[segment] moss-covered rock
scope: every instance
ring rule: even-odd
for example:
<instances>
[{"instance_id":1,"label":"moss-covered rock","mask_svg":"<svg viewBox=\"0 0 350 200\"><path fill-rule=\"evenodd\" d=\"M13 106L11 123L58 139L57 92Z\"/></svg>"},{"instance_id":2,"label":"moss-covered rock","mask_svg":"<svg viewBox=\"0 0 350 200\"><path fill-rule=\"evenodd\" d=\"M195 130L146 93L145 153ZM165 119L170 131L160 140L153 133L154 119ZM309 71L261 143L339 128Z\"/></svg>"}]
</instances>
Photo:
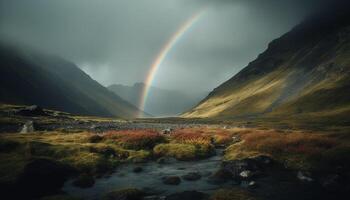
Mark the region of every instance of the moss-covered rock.
<instances>
[{"instance_id":1,"label":"moss-covered rock","mask_svg":"<svg viewBox=\"0 0 350 200\"><path fill-rule=\"evenodd\" d=\"M75 172L75 170L67 165L62 164L58 162L47 159L35 159L28 163L24 168L21 174L20 174L16 183L16 190L21 191L21 195L31 197L35 197L54 193L60 190L67 178Z\"/></svg>"}]
</instances>

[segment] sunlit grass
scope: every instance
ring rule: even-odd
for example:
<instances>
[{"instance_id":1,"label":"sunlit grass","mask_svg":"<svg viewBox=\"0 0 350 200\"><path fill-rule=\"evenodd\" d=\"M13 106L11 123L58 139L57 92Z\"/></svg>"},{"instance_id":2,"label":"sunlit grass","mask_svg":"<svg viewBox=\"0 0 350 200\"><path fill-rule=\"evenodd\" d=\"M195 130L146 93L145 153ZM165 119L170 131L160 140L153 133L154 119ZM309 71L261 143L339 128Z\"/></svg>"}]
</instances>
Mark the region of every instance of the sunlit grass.
<instances>
[{"instance_id":1,"label":"sunlit grass","mask_svg":"<svg viewBox=\"0 0 350 200\"><path fill-rule=\"evenodd\" d=\"M288 132L272 130L263 130L249 129L246 131L240 131L239 134L242 140L241 142L232 145L227 148L225 156L225 160L231 160L257 156L258 155L267 155L272 157L282 163L291 168L310 169L320 170L322 168L327 168L334 163L344 165L344 163L349 163L350 159L350 139L339 139L339 135L335 134L329 134L309 132L293 131ZM350 166L342 166L346 168Z\"/></svg>"}]
</instances>

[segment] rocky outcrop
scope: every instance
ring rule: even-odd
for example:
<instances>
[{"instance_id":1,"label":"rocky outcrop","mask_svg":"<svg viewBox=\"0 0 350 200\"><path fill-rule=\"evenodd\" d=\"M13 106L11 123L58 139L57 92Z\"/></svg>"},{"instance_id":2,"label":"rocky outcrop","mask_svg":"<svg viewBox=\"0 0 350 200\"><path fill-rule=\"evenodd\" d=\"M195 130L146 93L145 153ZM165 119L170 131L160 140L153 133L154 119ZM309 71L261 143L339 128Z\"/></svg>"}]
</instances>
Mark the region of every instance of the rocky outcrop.
<instances>
[{"instance_id":1,"label":"rocky outcrop","mask_svg":"<svg viewBox=\"0 0 350 200\"><path fill-rule=\"evenodd\" d=\"M265 169L273 163L272 159L270 157L261 155L256 157L243 159L241 160L236 160L224 162L222 168L229 173L232 177L234 179L238 180L247 179L251 178L259 173Z\"/></svg>"},{"instance_id":2,"label":"rocky outcrop","mask_svg":"<svg viewBox=\"0 0 350 200\"><path fill-rule=\"evenodd\" d=\"M45 159L36 159L29 162L25 167L18 179L16 186L19 191L21 191L21 195L29 197L43 196L44 195L52 194L60 190L64 183L70 175L74 174L75 170L68 166L51 160Z\"/></svg>"},{"instance_id":3,"label":"rocky outcrop","mask_svg":"<svg viewBox=\"0 0 350 200\"><path fill-rule=\"evenodd\" d=\"M35 131L34 124L34 122L32 121L27 121L22 127L20 131L20 133L30 133Z\"/></svg>"},{"instance_id":4,"label":"rocky outcrop","mask_svg":"<svg viewBox=\"0 0 350 200\"><path fill-rule=\"evenodd\" d=\"M30 106L16 110L15 109L14 114L18 115L27 116L46 116L48 115L41 107L36 105L31 105L33 106Z\"/></svg>"},{"instance_id":5,"label":"rocky outcrop","mask_svg":"<svg viewBox=\"0 0 350 200\"><path fill-rule=\"evenodd\" d=\"M222 165L220 169L210 177L209 181L216 184L230 180L233 180L239 183L243 181L247 182L246 185L250 185L252 186L257 184L255 183L256 182L252 183L250 181L259 175L268 167L272 165L273 161L270 157L261 155L256 157L243 159L239 160L226 161L222 163Z\"/></svg>"}]
</instances>

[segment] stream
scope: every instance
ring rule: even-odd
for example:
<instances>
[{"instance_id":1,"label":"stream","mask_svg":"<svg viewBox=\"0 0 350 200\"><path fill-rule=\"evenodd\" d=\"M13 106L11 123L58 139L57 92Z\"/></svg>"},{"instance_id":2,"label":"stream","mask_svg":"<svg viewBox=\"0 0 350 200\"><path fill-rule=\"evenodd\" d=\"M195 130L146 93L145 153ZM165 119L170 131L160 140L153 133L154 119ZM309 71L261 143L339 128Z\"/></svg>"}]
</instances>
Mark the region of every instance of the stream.
<instances>
[{"instance_id":1,"label":"stream","mask_svg":"<svg viewBox=\"0 0 350 200\"><path fill-rule=\"evenodd\" d=\"M216 149L216 155L206 159L191 161L178 161L174 160L168 163L161 164L151 160L150 162L137 164L131 163L123 165L117 168L116 172L112 174L108 177L104 177L97 179L93 187L84 189L73 186L72 180L66 182L63 188L64 191L75 196L78 196L88 200L99 199L104 194L112 190L127 188L136 188L162 196L184 191L194 190L209 193L216 189L231 186L236 182L231 181L220 184L215 184L209 181L209 177L219 169L221 164L223 149ZM178 185L167 185L162 182L162 177L171 176L177 176L181 177L192 172L197 172L202 176L199 180L193 181L188 181L181 178L181 183ZM133 172L134 167L142 167L142 171L138 173Z\"/></svg>"}]
</instances>

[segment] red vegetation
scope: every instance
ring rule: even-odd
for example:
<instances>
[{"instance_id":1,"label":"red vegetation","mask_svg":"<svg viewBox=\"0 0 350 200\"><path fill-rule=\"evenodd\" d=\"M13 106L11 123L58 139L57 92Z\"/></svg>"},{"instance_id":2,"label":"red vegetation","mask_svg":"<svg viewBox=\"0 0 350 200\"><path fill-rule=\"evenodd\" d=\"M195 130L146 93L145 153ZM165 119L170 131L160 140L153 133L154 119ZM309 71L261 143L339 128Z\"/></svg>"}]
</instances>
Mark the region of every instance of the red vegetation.
<instances>
[{"instance_id":1,"label":"red vegetation","mask_svg":"<svg viewBox=\"0 0 350 200\"><path fill-rule=\"evenodd\" d=\"M179 129L175 131L172 135L175 140L182 143L203 144L213 144L211 143L218 144L227 144L231 142L232 138L231 134L227 131L220 129L216 129L196 128L189 128L185 129Z\"/></svg>"},{"instance_id":2,"label":"red vegetation","mask_svg":"<svg viewBox=\"0 0 350 200\"><path fill-rule=\"evenodd\" d=\"M308 155L317 154L325 150L335 147L338 143L336 140L326 135L320 134L294 132L290 133L286 133L274 131L258 131L243 135L242 138L245 142L245 146L250 149L264 152L274 154L287 153Z\"/></svg>"},{"instance_id":3,"label":"red vegetation","mask_svg":"<svg viewBox=\"0 0 350 200\"><path fill-rule=\"evenodd\" d=\"M163 136L157 132L152 130L125 130L121 131L109 131L105 133L104 134L104 138L110 140L114 141L123 146L124 147L132 149L150 149L154 147L157 144L161 143L165 140Z\"/></svg>"}]
</instances>

